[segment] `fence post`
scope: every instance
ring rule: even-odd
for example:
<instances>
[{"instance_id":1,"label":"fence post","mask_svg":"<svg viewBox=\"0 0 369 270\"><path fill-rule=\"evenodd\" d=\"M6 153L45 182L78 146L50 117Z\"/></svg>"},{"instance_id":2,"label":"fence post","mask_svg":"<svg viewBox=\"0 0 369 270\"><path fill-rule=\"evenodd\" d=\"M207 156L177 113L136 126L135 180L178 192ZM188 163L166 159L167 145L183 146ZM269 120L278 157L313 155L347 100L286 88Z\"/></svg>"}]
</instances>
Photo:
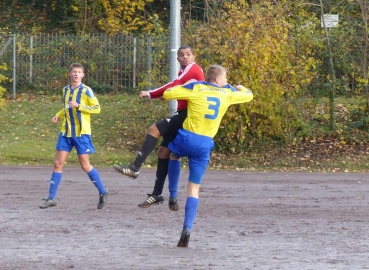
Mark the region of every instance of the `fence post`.
<instances>
[{"instance_id":1,"label":"fence post","mask_svg":"<svg viewBox=\"0 0 369 270\"><path fill-rule=\"evenodd\" d=\"M147 51L148 49L147 63L148 77L147 75L148 85L148 90L151 90L151 62L152 46L152 42L151 35L148 35L147 40Z\"/></svg>"},{"instance_id":2,"label":"fence post","mask_svg":"<svg viewBox=\"0 0 369 270\"><path fill-rule=\"evenodd\" d=\"M13 99L16 99L16 35L14 32L13 37Z\"/></svg>"},{"instance_id":3,"label":"fence post","mask_svg":"<svg viewBox=\"0 0 369 270\"><path fill-rule=\"evenodd\" d=\"M32 75L33 67L33 36L30 36L30 72L29 70L30 74L30 83L32 83L32 77L33 73Z\"/></svg>"},{"instance_id":4,"label":"fence post","mask_svg":"<svg viewBox=\"0 0 369 270\"><path fill-rule=\"evenodd\" d=\"M137 88L136 87L136 53L137 47L136 49L137 43L137 39L138 38L134 37L134 46L133 61L133 89Z\"/></svg>"},{"instance_id":5,"label":"fence post","mask_svg":"<svg viewBox=\"0 0 369 270\"><path fill-rule=\"evenodd\" d=\"M170 3L170 80L173 81L178 77L179 67L177 60L177 50L179 49L181 40L181 35L180 20L181 16L180 12L181 8L181 0L171 0ZM175 114L177 110L177 100L169 100L169 111L171 116Z\"/></svg>"},{"instance_id":6,"label":"fence post","mask_svg":"<svg viewBox=\"0 0 369 270\"><path fill-rule=\"evenodd\" d=\"M12 40L12 37L10 37L2 48L0 52L0 56L2 56L2 55L5 51L6 49L10 44Z\"/></svg>"}]
</instances>

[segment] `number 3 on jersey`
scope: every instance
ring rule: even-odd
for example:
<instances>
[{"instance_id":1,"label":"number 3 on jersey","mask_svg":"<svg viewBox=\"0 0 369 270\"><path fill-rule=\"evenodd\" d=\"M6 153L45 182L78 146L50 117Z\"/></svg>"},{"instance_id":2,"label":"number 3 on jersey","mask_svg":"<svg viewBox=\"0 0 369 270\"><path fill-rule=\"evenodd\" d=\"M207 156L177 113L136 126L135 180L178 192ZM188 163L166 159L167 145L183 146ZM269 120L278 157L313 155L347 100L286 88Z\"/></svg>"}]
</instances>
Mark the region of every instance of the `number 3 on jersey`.
<instances>
[{"instance_id":1,"label":"number 3 on jersey","mask_svg":"<svg viewBox=\"0 0 369 270\"><path fill-rule=\"evenodd\" d=\"M220 102L219 98L213 97L207 97L207 100L209 104L208 107L209 111L210 110L215 112L212 114L205 114L205 118L213 120L217 118L219 112Z\"/></svg>"}]
</instances>

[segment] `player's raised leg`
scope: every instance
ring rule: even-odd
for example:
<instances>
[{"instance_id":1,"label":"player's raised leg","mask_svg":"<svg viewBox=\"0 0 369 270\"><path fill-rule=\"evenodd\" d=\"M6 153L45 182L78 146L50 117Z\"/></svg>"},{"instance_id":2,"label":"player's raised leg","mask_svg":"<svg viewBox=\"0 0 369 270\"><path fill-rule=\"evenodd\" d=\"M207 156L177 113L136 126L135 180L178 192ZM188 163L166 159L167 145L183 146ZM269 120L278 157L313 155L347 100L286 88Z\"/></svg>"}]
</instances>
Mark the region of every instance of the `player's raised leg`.
<instances>
[{"instance_id":1,"label":"player's raised leg","mask_svg":"<svg viewBox=\"0 0 369 270\"><path fill-rule=\"evenodd\" d=\"M141 148L136 157L134 162L133 162L127 166L114 164L113 167L117 172L123 175L125 175L133 179L135 179L138 177L140 169L150 153L153 151L160 135L160 133L158 129L154 123L153 125L151 125L146 136L146 138Z\"/></svg>"}]
</instances>

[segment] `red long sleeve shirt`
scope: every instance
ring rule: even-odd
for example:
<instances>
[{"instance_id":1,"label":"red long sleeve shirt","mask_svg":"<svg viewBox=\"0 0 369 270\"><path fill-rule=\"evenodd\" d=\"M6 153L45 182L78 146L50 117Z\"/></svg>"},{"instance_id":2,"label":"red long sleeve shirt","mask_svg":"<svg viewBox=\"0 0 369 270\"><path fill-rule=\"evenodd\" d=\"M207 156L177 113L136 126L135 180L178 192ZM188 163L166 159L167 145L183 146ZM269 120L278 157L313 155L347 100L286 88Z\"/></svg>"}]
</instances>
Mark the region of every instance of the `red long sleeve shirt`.
<instances>
[{"instance_id":1,"label":"red long sleeve shirt","mask_svg":"<svg viewBox=\"0 0 369 270\"><path fill-rule=\"evenodd\" d=\"M171 82L160 87L149 91L149 98L152 99L159 98L163 96L164 91L175 86L184 84L188 81L192 79L194 79L198 81L204 81L204 74L202 68L194 62L193 63L186 66L185 69L179 71L178 76L178 78L177 78ZM187 108L187 100L178 100L177 112L178 111Z\"/></svg>"}]
</instances>

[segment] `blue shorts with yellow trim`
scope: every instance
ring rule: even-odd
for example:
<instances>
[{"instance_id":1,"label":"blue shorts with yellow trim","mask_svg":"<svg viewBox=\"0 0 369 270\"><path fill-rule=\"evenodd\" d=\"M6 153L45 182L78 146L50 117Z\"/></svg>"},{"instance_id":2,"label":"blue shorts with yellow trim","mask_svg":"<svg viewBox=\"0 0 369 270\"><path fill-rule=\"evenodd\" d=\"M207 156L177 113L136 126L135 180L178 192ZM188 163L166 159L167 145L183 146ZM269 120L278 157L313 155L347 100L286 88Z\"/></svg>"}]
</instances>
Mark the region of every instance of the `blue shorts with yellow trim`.
<instances>
[{"instance_id":1,"label":"blue shorts with yellow trim","mask_svg":"<svg viewBox=\"0 0 369 270\"><path fill-rule=\"evenodd\" d=\"M184 129L179 129L178 134L174 140L170 143L169 143L168 147L176 157L180 158L183 157L188 157L189 163L189 181L197 184L201 184L202 178L205 172L209 162L211 152L214 146L213 138L193 133Z\"/></svg>"},{"instance_id":2,"label":"blue shorts with yellow trim","mask_svg":"<svg viewBox=\"0 0 369 270\"><path fill-rule=\"evenodd\" d=\"M69 137L63 136L60 132L56 146L56 150L61 151L72 152L70 151L75 147L78 155L87 154L91 154L95 152L95 149L92 142L91 137L92 136L84 134L80 136L82 137Z\"/></svg>"}]
</instances>

